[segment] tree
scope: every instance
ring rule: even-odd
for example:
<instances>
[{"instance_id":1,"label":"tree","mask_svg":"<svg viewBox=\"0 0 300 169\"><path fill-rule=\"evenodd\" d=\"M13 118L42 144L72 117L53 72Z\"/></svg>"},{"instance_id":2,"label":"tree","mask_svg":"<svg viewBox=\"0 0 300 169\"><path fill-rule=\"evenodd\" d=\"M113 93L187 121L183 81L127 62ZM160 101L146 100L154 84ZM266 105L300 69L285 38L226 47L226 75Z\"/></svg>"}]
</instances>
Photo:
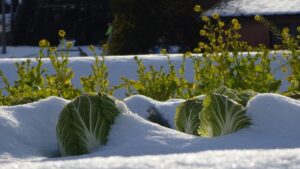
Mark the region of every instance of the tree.
<instances>
[{"instance_id":1,"label":"tree","mask_svg":"<svg viewBox=\"0 0 300 169\"><path fill-rule=\"evenodd\" d=\"M193 48L199 40L198 31L200 27L199 16L193 12L193 8L197 1L193 0L166 0L153 2L152 0L111 0L110 5L113 17L114 17L113 26L112 40L110 44L110 54L127 54L148 53L149 49L156 45L178 45L185 49L193 49ZM204 9L208 9L221 0L208 0L203 2Z\"/></svg>"}]
</instances>

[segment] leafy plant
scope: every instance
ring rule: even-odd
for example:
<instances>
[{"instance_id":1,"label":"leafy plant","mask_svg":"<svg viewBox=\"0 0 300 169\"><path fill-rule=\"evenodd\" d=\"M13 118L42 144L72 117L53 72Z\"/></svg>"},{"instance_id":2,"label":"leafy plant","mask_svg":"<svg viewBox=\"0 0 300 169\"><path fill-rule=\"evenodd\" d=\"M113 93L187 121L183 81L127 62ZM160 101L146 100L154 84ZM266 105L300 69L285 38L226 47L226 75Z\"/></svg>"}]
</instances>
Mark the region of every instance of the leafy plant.
<instances>
[{"instance_id":1,"label":"leafy plant","mask_svg":"<svg viewBox=\"0 0 300 169\"><path fill-rule=\"evenodd\" d=\"M105 50L103 52L101 56L101 60L100 60L95 51L95 47L94 46L90 46L90 49L94 54L95 61L93 65L92 66L92 74L88 76L84 77L81 77L80 80L83 87L83 91L86 92L90 93L93 92L103 92L111 94L113 94L113 89L108 88L110 87L108 77L108 69L106 65L105 64L105 60L104 53L106 53ZM103 49L107 48L104 45Z\"/></svg>"},{"instance_id":2,"label":"leafy plant","mask_svg":"<svg viewBox=\"0 0 300 169\"><path fill-rule=\"evenodd\" d=\"M241 90L251 89L260 92L272 92L277 91L280 85L280 80L276 80L270 69L270 65L274 58L275 57L270 57L268 50L262 46L256 49L250 47L247 43L240 40L241 35L239 33L241 26L237 19L232 19L230 24L226 25L220 18L218 14L214 13L212 17L202 16L202 21L206 23L199 33L206 40L199 43L197 48L193 49L196 55L192 55L192 58L194 66L194 91L193 95L197 95L211 92L218 87L222 85L228 86L228 87ZM257 51L256 55L252 54L253 49Z\"/></svg>"},{"instance_id":3,"label":"leafy plant","mask_svg":"<svg viewBox=\"0 0 300 169\"><path fill-rule=\"evenodd\" d=\"M245 114L246 110L243 106L233 100L230 99L226 96L214 93L205 97L203 104L203 109L200 114L200 124L198 132L200 136L207 137L212 137L225 135L239 130L246 127L250 126L250 120Z\"/></svg>"},{"instance_id":4,"label":"leafy plant","mask_svg":"<svg viewBox=\"0 0 300 169\"><path fill-rule=\"evenodd\" d=\"M223 95L228 97L228 98L233 100L243 105L244 106L246 106L249 100L254 97L254 96L258 94L258 93L251 90L247 90L239 91L228 88L226 86L222 86L218 88L212 93Z\"/></svg>"},{"instance_id":5,"label":"leafy plant","mask_svg":"<svg viewBox=\"0 0 300 169\"><path fill-rule=\"evenodd\" d=\"M177 107L175 117L175 125L177 130L185 133L195 135L199 135L197 130L198 130L200 124L199 115L202 110L203 106L202 107L203 101L203 100L196 98L192 99L187 100Z\"/></svg>"},{"instance_id":6,"label":"leafy plant","mask_svg":"<svg viewBox=\"0 0 300 169\"><path fill-rule=\"evenodd\" d=\"M65 37L65 35L64 31L60 30L59 33L60 38L61 36L61 48L66 51L58 52L55 47L50 48L49 51L49 58L55 71L55 74L50 75L46 74L47 83L48 87L52 90L54 95L66 98L66 99L70 99L74 98L80 94L80 90L74 88L72 84L72 80L74 76L74 74L73 70L69 67L68 68L69 60L69 49L74 45L70 42L65 42L64 35Z\"/></svg>"},{"instance_id":7,"label":"leafy plant","mask_svg":"<svg viewBox=\"0 0 300 169\"><path fill-rule=\"evenodd\" d=\"M262 16L256 15L255 20L265 25L266 27L270 29L273 34L277 39L281 40L281 44L278 44L274 45L275 50L276 49L286 50L288 51L283 53L283 57L285 58L286 62L281 65L282 72L286 72L289 68L291 69L291 73L287 78L287 79L290 83L289 89L288 87L289 92L296 91L300 91L300 61L299 63L300 57L299 45L300 41L300 26L297 27L297 32L299 33L295 36L293 36L290 32L289 28L286 27L281 30L275 25Z\"/></svg>"},{"instance_id":8,"label":"leafy plant","mask_svg":"<svg viewBox=\"0 0 300 169\"><path fill-rule=\"evenodd\" d=\"M11 105L26 103L38 100L46 97L51 96L52 93L46 88L45 87L45 81L43 75L45 74L46 70L47 69L42 68L43 64L42 58L44 57L43 53L43 49L41 49L38 56L35 58L36 62L36 64L31 63L31 60L27 60L19 63L19 62L15 63L15 64L17 71L18 78L14 83L12 86L9 82L8 79L2 71L0 71L0 77L3 81L5 86L4 89L8 95L4 96L4 95L1 96L2 100L2 104Z\"/></svg>"},{"instance_id":9,"label":"leafy plant","mask_svg":"<svg viewBox=\"0 0 300 169\"><path fill-rule=\"evenodd\" d=\"M103 93L99 93L98 95L85 95L77 97L77 98L64 107L59 117L56 128L59 147L62 156L74 155L78 155L90 153L94 151L102 145L106 143L109 133L111 127L114 123L115 119L122 111L119 105L118 100Z\"/></svg>"},{"instance_id":10,"label":"leafy plant","mask_svg":"<svg viewBox=\"0 0 300 169\"><path fill-rule=\"evenodd\" d=\"M170 57L166 54L168 65L168 72L166 72L162 65L159 70L156 70L154 66L152 65L149 66L149 71L147 71L145 66L142 61L142 60L137 57L134 58L138 66L138 71L137 69L138 76L138 80L130 80L125 77L122 78L123 82L123 87L124 87L131 92L126 94L133 94L135 90L138 93L152 98L158 100L162 101L166 100L170 98L181 97L186 97L188 94L186 89L189 84L184 77L185 67L185 57L183 60L182 65L179 71L179 77L176 72L175 67L170 61Z\"/></svg>"}]
</instances>

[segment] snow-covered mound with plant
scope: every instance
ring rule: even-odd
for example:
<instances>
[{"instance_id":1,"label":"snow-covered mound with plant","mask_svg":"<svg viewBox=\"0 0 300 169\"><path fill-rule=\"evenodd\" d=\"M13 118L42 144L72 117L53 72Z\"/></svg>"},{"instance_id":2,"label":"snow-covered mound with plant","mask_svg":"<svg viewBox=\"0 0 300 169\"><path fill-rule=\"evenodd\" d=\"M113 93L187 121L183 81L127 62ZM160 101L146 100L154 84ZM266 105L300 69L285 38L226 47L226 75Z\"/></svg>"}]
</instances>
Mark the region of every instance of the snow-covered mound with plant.
<instances>
[{"instance_id":1,"label":"snow-covered mound with plant","mask_svg":"<svg viewBox=\"0 0 300 169\"><path fill-rule=\"evenodd\" d=\"M171 100L164 102L159 102L146 97L138 95L127 98L124 101L132 113L121 113L116 119L109 134L107 144L90 154L78 156L60 157L55 128L60 112L69 101L56 97L52 97L28 104L8 107L0 107L0 168L121 168L226 168L300 168L300 135L296 132L300 127L300 102L286 97L274 94L259 94L249 101L246 114L251 118L251 126L235 133L213 138L203 138L182 133L150 122L146 120L149 113L149 108L155 108L169 123L172 128L176 107L185 100Z\"/></svg>"}]
</instances>

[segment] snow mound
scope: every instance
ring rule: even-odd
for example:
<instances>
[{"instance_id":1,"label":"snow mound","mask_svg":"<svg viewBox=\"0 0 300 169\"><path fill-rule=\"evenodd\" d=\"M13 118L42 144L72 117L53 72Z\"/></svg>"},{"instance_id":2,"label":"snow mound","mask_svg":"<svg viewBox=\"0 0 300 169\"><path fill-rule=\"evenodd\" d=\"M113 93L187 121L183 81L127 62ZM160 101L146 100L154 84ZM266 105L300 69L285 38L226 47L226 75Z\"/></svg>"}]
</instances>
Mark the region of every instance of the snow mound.
<instances>
[{"instance_id":1,"label":"snow mound","mask_svg":"<svg viewBox=\"0 0 300 169\"><path fill-rule=\"evenodd\" d=\"M129 109L133 112L136 113L143 118L147 120L150 114L149 109L154 108L166 121L170 124L171 128L175 129L174 118L176 110L176 107L184 101L183 99L173 99L163 102L157 101L145 96L141 95L135 95L124 99L124 101Z\"/></svg>"},{"instance_id":2,"label":"snow mound","mask_svg":"<svg viewBox=\"0 0 300 169\"><path fill-rule=\"evenodd\" d=\"M0 162L11 157L14 158L42 157L58 156L58 150L56 138L56 133L55 128L56 124L59 114L62 109L69 101L56 97L51 97L32 103L23 105L7 107L0 107L0 131L1 135L0 144Z\"/></svg>"},{"instance_id":3,"label":"snow mound","mask_svg":"<svg viewBox=\"0 0 300 169\"><path fill-rule=\"evenodd\" d=\"M51 97L37 102L24 105L8 107L0 107L0 160L1 168L125 168L250 168L298 168L300 164L300 138L295 131L300 126L297 122L300 118L300 102L286 97L274 94L261 94L251 99L247 107L247 113L252 120L252 125L235 133L215 138L203 138L185 134L150 122L146 120L148 106L155 106L171 123L176 107L184 100L171 100L164 102L159 102L146 97L138 95L126 98L125 102L132 113L120 114L111 129L107 145L100 147L95 153L79 156L58 158L58 152L55 129L59 111L70 101L55 97Z\"/></svg>"},{"instance_id":4,"label":"snow mound","mask_svg":"<svg viewBox=\"0 0 300 169\"><path fill-rule=\"evenodd\" d=\"M274 135L291 138L295 139L300 140L300 135L294 131L300 128L300 122L299 124L300 116L300 101L295 100L290 98L275 94L260 94L253 99L249 101L248 106L247 114L252 120L253 125L250 127L260 132L267 133Z\"/></svg>"}]
</instances>

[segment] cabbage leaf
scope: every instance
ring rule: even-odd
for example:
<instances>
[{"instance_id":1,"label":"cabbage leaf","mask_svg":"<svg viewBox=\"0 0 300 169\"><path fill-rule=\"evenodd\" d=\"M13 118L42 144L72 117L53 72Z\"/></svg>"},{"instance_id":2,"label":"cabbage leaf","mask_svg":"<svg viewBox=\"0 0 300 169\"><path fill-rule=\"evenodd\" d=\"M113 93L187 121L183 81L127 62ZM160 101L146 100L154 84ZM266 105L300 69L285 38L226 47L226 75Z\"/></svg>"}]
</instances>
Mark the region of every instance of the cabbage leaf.
<instances>
[{"instance_id":1,"label":"cabbage leaf","mask_svg":"<svg viewBox=\"0 0 300 169\"><path fill-rule=\"evenodd\" d=\"M212 137L225 135L239 130L240 129L250 126L250 119L245 115L246 109L240 104L231 99L227 96L214 93L205 97L203 103L203 109L200 114L200 124L198 132L200 136L207 137Z\"/></svg>"},{"instance_id":2,"label":"cabbage leaf","mask_svg":"<svg viewBox=\"0 0 300 169\"><path fill-rule=\"evenodd\" d=\"M115 119L121 111L120 109L124 109L123 107L119 108L120 102L116 99L105 94L102 93L97 95L85 95L78 97L74 100L64 107L59 117L56 128L59 147L62 156L73 155L78 155L90 153L94 151L107 142L107 137L108 137L111 125L114 123Z\"/></svg>"},{"instance_id":3,"label":"cabbage leaf","mask_svg":"<svg viewBox=\"0 0 300 169\"><path fill-rule=\"evenodd\" d=\"M177 130L185 133L194 135L198 135L198 133L197 131L200 123L199 114L201 112L202 108L202 100L194 98L194 99L187 100L177 107L175 117L175 125Z\"/></svg>"}]
</instances>

